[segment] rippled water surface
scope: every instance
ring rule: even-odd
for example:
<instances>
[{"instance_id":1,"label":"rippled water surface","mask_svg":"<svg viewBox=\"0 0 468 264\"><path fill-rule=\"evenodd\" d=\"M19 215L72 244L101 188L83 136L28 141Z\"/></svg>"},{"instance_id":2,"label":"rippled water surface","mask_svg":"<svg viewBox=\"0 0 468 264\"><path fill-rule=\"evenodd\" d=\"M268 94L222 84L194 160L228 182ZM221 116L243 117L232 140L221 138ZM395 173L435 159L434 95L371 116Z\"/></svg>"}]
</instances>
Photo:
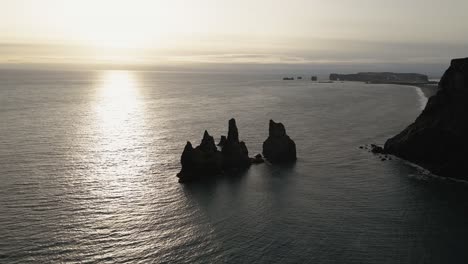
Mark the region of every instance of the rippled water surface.
<instances>
[{"instance_id":1,"label":"rippled water surface","mask_svg":"<svg viewBox=\"0 0 468 264\"><path fill-rule=\"evenodd\" d=\"M314 83L307 81L284 82L277 76L109 71L80 72L14 71L2 70L0 77L0 263L223 263L467 263L468 211L468 188L466 184L430 177L416 167L397 159L385 162L358 148L361 144L381 143L402 129L418 115L424 102L416 89L411 87L354 83ZM283 122L290 136L296 141L299 159L295 165L287 167L263 165L254 166L245 174L203 184L180 185L175 176L180 168L179 158L186 141L199 142L205 128L216 137L227 133L227 120L236 117L241 137L247 144L251 155L261 152L261 144L267 138L269 118Z\"/></svg>"}]
</instances>

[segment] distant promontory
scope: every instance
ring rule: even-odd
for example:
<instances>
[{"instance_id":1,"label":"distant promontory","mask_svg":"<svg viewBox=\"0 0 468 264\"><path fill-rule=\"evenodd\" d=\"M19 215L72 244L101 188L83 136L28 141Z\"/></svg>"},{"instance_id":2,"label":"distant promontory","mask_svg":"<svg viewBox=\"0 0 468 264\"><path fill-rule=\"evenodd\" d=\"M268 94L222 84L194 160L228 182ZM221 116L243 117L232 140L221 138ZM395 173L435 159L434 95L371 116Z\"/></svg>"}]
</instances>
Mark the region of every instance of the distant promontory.
<instances>
[{"instance_id":1,"label":"distant promontory","mask_svg":"<svg viewBox=\"0 0 468 264\"><path fill-rule=\"evenodd\" d=\"M373 83L384 83L407 84L423 84L430 83L427 75L415 73L404 73L382 72L362 72L354 74L339 74L335 73L331 73L329 79L333 81L355 81Z\"/></svg>"}]
</instances>

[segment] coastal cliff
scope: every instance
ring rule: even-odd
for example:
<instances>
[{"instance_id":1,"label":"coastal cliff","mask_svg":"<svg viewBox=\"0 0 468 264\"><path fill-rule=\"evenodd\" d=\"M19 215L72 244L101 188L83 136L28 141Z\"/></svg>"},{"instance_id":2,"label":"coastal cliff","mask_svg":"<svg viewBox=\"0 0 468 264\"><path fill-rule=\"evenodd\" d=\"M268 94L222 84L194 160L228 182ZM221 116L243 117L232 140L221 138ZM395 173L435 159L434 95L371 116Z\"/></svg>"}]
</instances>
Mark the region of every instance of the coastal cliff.
<instances>
[{"instance_id":1,"label":"coastal cliff","mask_svg":"<svg viewBox=\"0 0 468 264\"><path fill-rule=\"evenodd\" d=\"M381 72L363 72L355 74L341 74L331 73L329 79L336 82L337 80L344 81L356 81L376 83L413 83L417 84L422 83L428 83L429 81L428 76L422 74L412 73L403 73Z\"/></svg>"},{"instance_id":2,"label":"coastal cliff","mask_svg":"<svg viewBox=\"0 0 468 264\"><path fill-rule=\"evenodd\" d=\"M385 153L393 154L417 164L440 176L464 179L468 180L468 162L466 162L466 152L468 149L468 58L453 59L450 66L444 74L439 84L439 89L436 95L432 96L429 100L425 108L418 118L413 123L400 133L386 142L384 148Z\"/></svg>"}]
</instances>

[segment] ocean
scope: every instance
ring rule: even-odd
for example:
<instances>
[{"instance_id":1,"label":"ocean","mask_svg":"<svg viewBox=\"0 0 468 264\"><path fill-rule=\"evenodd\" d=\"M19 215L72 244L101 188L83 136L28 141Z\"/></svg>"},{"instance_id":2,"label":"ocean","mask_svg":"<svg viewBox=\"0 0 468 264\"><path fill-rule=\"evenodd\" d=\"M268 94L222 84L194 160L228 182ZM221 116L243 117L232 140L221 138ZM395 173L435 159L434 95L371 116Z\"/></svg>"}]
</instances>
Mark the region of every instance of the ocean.
<instances>
[{"instance_id":1,"label":"ocean","mask_svg":"<svg viewBox=\"0 0 468 264\"><path fill-rule=\"evenodd\" d=\"M386 161L358 147L373 143L383 144L386 139L401 131L417 117L427 100L418 88L406 86L367 84L350 82L316 83L308 80L282 81L282 76L254 74L122 71L66 71L0 70L0 263L468 263L468 184L436 177L413 165L397 158ZM282 166L264 164L252 166L246 173L209 182L182 185L178 183L176 175L180 169L180 156L187 140L198 146L205 129L217 139L226 134L228 119L236 118L241 140L245 140L251 156L261 152L262 144L268 135L269 119L284 123L290 137L296 142L298 159L294 165Z\"/></svg>"}]
</instances>

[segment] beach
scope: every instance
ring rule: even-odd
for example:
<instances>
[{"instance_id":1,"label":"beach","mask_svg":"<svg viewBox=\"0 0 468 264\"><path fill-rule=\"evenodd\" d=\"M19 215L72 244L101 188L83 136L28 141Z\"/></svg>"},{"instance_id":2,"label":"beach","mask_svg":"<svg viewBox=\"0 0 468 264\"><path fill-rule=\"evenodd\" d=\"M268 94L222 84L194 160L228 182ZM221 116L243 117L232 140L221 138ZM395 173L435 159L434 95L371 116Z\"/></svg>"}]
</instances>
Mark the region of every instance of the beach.
<instances>
[{"instance_id":1,"label":"beach","mask_svg":"<svg viewBox=\"0 0 468 264\"><path fill-rule=\"evenodd\" d=\"M418 84L413 86L420 88L421 90L428 99L432 96L436 94L438 90L438 84Z\"/></svg>"}]
</instances>

